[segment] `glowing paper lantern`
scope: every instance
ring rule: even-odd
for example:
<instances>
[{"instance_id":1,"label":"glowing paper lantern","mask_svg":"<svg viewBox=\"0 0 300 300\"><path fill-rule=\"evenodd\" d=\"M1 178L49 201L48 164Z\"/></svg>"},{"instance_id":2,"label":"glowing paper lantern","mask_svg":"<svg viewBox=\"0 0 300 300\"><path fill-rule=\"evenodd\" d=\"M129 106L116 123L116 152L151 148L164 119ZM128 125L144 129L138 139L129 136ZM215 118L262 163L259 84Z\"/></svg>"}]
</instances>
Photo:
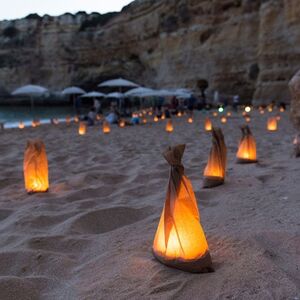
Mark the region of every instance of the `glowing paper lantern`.
<instances>
[{"instance_id":1,"label":"glowing paper lantern","mask_svg":"<svg viewBox=\"0 0 300 300\"><path fill-rule=\"evenodd\" d=\"M248 115L247 115L244 117L246 122L249 123L251 122L251 117Z\"/></svg>"},{"instance_id":2,"label":"glowing paper lantern","mask_svg":"<svg viewBox=\"0 0 300 300\"><path fill-rule=\"evenodd\" d=\"M21 121L20 123L19 121L18 128L20 129L24 129L25 128L25 124Z\"/></svg>"},{"instance_id":3,"label":"glowing paper lantern","mask_svg":"<svg viewBox=\"0 0 300 300\"><path fill-rule=\"evenodd\" d=\"M205 123L205 131L211 131L212 129L212 124L211 120L207 117L206 116Z\"/></svg>"},{"instance_id":4,"label":"glowing paper lantern","mask_svg":"<svg viewBox=\"0 0 300 300\"><path fill-rule=\"evenodd\" d=\"M110 124L106 121L104 121L103 124L102 129L104 134L109 134L111 130L110 128Z\"/></svg>"},{"instance_id":5,"label":"glowing paper lantern","mask_svg":"<svg viewBox=\"0 0 300 300\"><path fill-rule=\"evenodd\" d=\"M147 119L145 118L143 118L142 121L143 124L147 124Z\"/></svg>"},{"instance_id":6,"label":"glowing paper lantern","mask_svg":"<svg viewBox=\"0 0 300 300\"><path fill-rule=\"evenodd\" d=\"M281 106L279 110L280 112L284 112L285 111L284 107Z\"/></svg>"},{"instance_id":7,"label":"glowing paper lantern","mask_svg":"<svg viewBox=\"0 0 300 300\"><path fill-rule=\"evenodd\" d=\"M165 120L166 117L164 112L161 117L161 120Z\"/></svg>"},{"instance_id":8,"label":"glowing paper lantern","mask_svg":"<svg viewBox=\"0 0 300 300\"><path fill-rule=\"evenodd\" d=\"M99 121L101 121L102 117L100 114L97 114L96 116L96 120Z\"/></svg>"},{"instance_id":9,"label":"glowing paper lantern","mask_svg":"<svg viewBox=\"0 0 300 300\"><path fill-rule=\"evenodd\" d=\"M74 122L77 123L79 122L79 117L78 116L74 116Z\"/></svg>"},{"instance_id":10,"label":"glowing paper lantern","mask_svg":"<svg viewBox=\"0 0 300 300\"><path fill-rule=\"evenodd\" d=\"M276 117L270 117L268 120L267 125L267 129L270 131L277 131L277 121Z\"/></svg>"},{"instance_id":11,"label":"glowing paper lantern","mask_svg":"<svg viewBox=\"0 0 300 300\"><path fill-rule=\"evenodd\" d=\"M218 116L218 112L214 111L216 112L213 112L213 116L216 117Z\"/></svg>"},{"instance_id":12,"label":"glowing paper lantern","mask_svg":"<svg viewBox=\"0 0 300 300\"><path fill-rule=\"evenodd\" d=\"M232 113L231 112L227 112L227 117L233 116L232 115Z\"/></svg>"},{"instance_id":13,"label":"glowing paper lantern","mask_svg":"<svg viewBox=\"0 0 300 300\"><path fill-rule=\"evenodd\" d=\"M33 120L32 123L31 122L33 128L39 127L40 125L40 120L36 119L37 120Z\"/></svg>"},{"instance_id":14,"label":"glowing paper lantern","mask_svg":"<svg viewBox=\"0 0 300 300\"><path fill-rule=\"evenodd\" d=\"M121 119L119 123L119 127L122 128L124 128L126 125L125 120Z\"/></svg>"},{"instance_id":15,"label":"glowing paper lantern","mask_svg":"<svg viewBox=\"0 0 300 300\"><path fill-rule=\"evenodd\" d=\"M48 162L44 143L38 139L33 141L28 141L27 144L24 156L24 160L23 167L24 174L25 188L28 193L42 192L46 192L49 188L48 171Z\"/></svg>"},{"instance_id":16,"label":"glowing paper lantern","mask_svg":"<svg viewBox=\"0 0 300 300\"><path fill-rule=\"evenodd\" d=\"M264 114L266 112L263 110L264 109L260 110L260 114Z\"/></svg>"},{"instance_id":17,"label":"glowing paper lantern","mask_svg":"<svg viewBox=\"0 0 300 300\"><path fill-rule=\"evenodd\" d=\"M188 118L188 123L191 123L189 124L193 123L193 118L191 117Z\"/></svg>"},{"instance_id":18,"label":"glowing paper lantern","mask_svg":"<svg viewBox=\"0 0 300 300\"><path fill-rule=\"evenodd\" d=\"M212 263L205 234L200 222L200 217L194 192L190 181L184 174L184 168L181 162L185 147L185 145L180 145L168 149L163 155L171 167L171 171L169 181L167 194L164 207L155 236L153 246L153 253L156 259L168 266L191 272L212 272Z\"/></svg>"},{"instance_id":19,"label":"glowing paper lantern","mask_svg":"<svg viewBox=\"0 0 300 300\"><path fill-rule=\"evenodd\" d=\"M170 118L167 122L165 130L169 133L173 132L174 129L173 124L171 119Z\"/></svg>"},{"instance_id":20,"label":"glowing paper lantern","mask_svg":"<svg viewBox=\"0 0 300 300\"><path fill-rule=\"evenodd\" d=\"M248 113L251 111L251 107L250 106L246 106L245 108L245 112Z\"/></svg>"},{"instance_id":21,"label":"glowing paper lantern","mask_svg":"<svg viewBox=\"0 0 300 300\"><path fill-rule=\"evenodd\" d=\"M276 120L279 121L281 120L281 116L279 115L280 114L276 115Z\"/></svg>"},{"instance_id":22,"label":"glowing paper lantern","mask_svg":"<svg viewBox=\"0 0 300 300\"><path fill-rule=\"evenodd\" d=\"M71 122L71 120L70 116L66 116L66 120L65 121L67 126L69 126Z\"/></svg>"},{"instance_id":23,"label":"glowing paper lantern","mask_svg":"<svg viewBox=\"0 0 300 300\"><path fill-rule=\"evenodd\" d=\"M217 186L223 184L225 179L226 166L227 156L227 151L225 143L223 134L220 128L212 128L212 146L208 160L207 164L204 171L204 181L203 188L209 188Z\"/></svg>"},{"instance_id":24,"label":"glowing paper lantern","mask_svg":"<svg viewBox=\"0 0 300 300\"><path fill-rule=\"evenodd\" d=\"M181 117L182 116L182 112L180 111L178 111L177 116L177 117Z\"/></svg>"},{"instance_id":25,"label":"glowing paper lantern","mask_svg":"<svg viewBox=\"0 0 300 300\"><path fill-rule=\"evenodd\" d=\"M151 111L149 111L148 114L150 116L152 116L153 112Z\"/></svg>"},{"instance_id":26,"label":"glowing paper lantern","mask_svg":"<svg viewBox=\"0 0 300 300\"><path fill-rule=\"evenodd\" d=\"M274 106L270 105L268 107L268 112L272 112L273 111L273 107Z\"/></svg>"},{"instance_id":27,"label":"glowing paper lantern","mask_svg":"<svg viewBox=\"0 0 300 300\"><path fill-rule=\"evenodd\" d=\"M227 124L227 119L224 115L222 118L221 116L221 123L225 124L226 122Z\"/></svg>"},{"instance_id":28,"label":"glowing paper lantern","mask_svg":"<svg viewBox=\"0 0 300 300\"><path fill-rule=\"evenodd\" d=\"M154 122L158 122L159 120L157 116L154 116Z\"/></svg>"},{"instance_id":29,"label":"glowing paper lantern","mask_svg":"<svg viewBox=\"0 0 300 300\"><path fill-rule=\"evenodd\" d=\"M244 126L241 128L242 132L242 137L240 141L238 151L236 155L237 157L237 162L240 163L252 163L257 162L256 145L255 139L254 138L248 126Z\"/></svg>"},{"instance_id":30,"label":"glowing paper lantern","mask_svg":"<svg viewBox=\"0 0 300 300\"><path fill-rule=\"evenodd\" d=\"M85 135L87 130L87 126L86 123L82 122L80 122L79 125L78 131L79 135Z\"/></svg>"}]
</instances>

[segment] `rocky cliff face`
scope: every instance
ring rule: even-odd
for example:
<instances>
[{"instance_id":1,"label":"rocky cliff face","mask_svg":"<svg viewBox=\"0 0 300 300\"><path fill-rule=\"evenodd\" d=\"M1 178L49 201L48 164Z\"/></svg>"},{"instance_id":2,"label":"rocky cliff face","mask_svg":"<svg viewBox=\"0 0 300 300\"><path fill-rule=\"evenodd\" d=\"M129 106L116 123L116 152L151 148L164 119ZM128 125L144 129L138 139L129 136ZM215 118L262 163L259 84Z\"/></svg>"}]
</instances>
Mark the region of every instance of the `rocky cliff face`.
<instances>
[{"instance_id":1,"label":"rocky cliff face","mask_svg":"<svg viewBox=\"0 0 300 300\"><path fill-rule=\"evenodd\" d=\"M300 71L298 71L293 77L289 83L289 86L292 98L291 101L291 118L293 122L294 126L300 130Z\"/></svg>"},{"instance_id":2,"label":"rocky cliff face","mask_svg":"<svg viewBox=\"0 0 300 300\"><path fill-rule=\"evenodd\" d=\"M209 88L230 95L238 93L244 98L258 101L277 100L289 100L289 96L287 84L300 65L300 9L299 0L136 0L120 13L113 15L104 15L79 13L75 16L68 14L58 17L29 18L20 20L0 22L0 87L10 90L22 84L31 83L38 83L57 90L72 84L80 85L87 88L94 88L101 80L117 76L122 76L151 87L189 87L196 88L198 80L205 79L209 84Z\"/></svg>"}]
</instances>

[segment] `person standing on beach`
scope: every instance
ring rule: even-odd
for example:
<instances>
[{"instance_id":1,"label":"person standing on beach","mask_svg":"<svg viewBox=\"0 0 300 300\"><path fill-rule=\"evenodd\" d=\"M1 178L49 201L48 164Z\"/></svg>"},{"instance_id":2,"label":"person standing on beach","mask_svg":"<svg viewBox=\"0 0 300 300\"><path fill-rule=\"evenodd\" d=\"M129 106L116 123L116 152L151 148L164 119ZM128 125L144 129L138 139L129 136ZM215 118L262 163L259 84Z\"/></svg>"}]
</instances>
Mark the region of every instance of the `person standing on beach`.
<instances>
[{"instance_id":1,"label":"person standing on beach","mask_svg":"<svg viewBox=\"0 0 300 300\"><path fill-rule=\"evenodd\" d=\"M235 95L234 97L233 95L233 105L232 103L234 111L238 111L237 110L240 100L239 95Z\"/></svg>"},{"instance_id":2,"label":"person standing on beach","mask_svg":"<svg viewBox=\"0 0 300 300\"><path fill-rule=\"evenodd\" d=\"M100 101L96 98L94 98L94 106L93 104L96 114L97 114L101 112L101 105Z\"/></svg>"}]
</instances>

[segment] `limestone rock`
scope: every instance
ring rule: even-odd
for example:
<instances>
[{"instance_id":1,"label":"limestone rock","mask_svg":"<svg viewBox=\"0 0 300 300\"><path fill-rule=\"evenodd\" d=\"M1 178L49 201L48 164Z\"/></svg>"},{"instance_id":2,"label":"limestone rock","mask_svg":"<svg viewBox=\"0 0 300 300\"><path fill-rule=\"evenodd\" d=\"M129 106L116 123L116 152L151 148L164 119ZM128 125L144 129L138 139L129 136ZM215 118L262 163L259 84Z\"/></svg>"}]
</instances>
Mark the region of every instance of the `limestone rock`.
<instances>
[{"instance_id":1,"label":"limestone rock","mask_svg":"<svg viewBox=\"0 0 300 300\"><path fill-rule=\"evenodd\" d=\"M87 89L94 89L100 81L117 76L121 76L153 88L164 87L185 87L196 88L199 80L208 81L210 91L218 90L222 94L240 94L241 98L247 100L254 99L256 103L273 100L289 102L288 82L299 67L300 55L300 0L136 0L119 13L102 15L79 13L75 15L67 14L57 17L44 16L39 18L34 16L20 20L0 22L0 85L7 90L11 90L23 84L34 83L43 85L57 90L69 85L80 85Z\"/></svg>"},{"instance_id":2,"label":"limestone rock","mask_svg":"<svg viewBox=\"0 0 300 300\"><path fill-rule=\"evenodd\" d=\"M291 102L291 117L294 124L296 128L298 128L300 131L300 69L293 77L289 83L289 87L291 92L292 97Z\"/></svg>"}]
</instances>

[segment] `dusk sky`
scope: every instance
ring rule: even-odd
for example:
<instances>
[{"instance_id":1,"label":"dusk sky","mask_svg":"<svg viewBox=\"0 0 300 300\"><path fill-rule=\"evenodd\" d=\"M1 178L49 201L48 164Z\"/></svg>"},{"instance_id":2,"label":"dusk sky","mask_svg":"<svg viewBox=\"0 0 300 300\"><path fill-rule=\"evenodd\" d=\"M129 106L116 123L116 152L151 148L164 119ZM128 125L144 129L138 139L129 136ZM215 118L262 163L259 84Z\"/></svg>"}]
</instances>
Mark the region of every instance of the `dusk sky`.
<instances>
[{"instance_id":1,"label":"dusk sky","mask_svg":"<svg viewBox=\"0 0 300 300\"><path fill-rule=\"evenodd\" d=\"M79 11L94 12L104 13L112 11L120 11L122 7L133 1L131 0L65 0L0 0L0 20L22 18L26 16L31 13L37 13L40 15L48 14L53 16L60 15L66 12L75 13Z\"/></svg>"}]
</instances>

